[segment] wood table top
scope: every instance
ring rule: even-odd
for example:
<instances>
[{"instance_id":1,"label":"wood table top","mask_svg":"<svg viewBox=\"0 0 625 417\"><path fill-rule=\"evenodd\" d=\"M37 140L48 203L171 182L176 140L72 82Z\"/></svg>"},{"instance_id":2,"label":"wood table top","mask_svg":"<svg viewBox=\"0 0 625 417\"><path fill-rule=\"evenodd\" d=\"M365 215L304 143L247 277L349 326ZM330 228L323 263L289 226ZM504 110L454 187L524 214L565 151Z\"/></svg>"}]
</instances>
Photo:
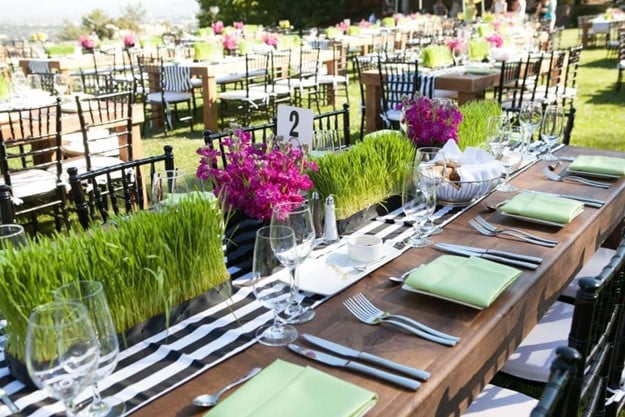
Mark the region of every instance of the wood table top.
<instances>
[{"instance_id":1,"label":"wood table top","mask_svg":"<svg viewBox=\"0 0 625 417\"><path fill-rule=\"evenodd\" d=\"M505 290L489 308L479 310L427 296L404 291L386 278L437 258L442 253L434 248L411 249L320 306L313 321L297 326L299 333L309 333L408 365L426 370L433 376L414 393L380 381L343 370L308 361L285 348L270 348L257 344L236 355L133 413L137 417L157 415L198 416L206 411L191 405L192 398L199 394L212 392L256 366L266 366L278 358L301 365L309 365L378 393L379 399L367 416L456 416L467 407L503 364L506 359L598 247L620 225L625 205L625 181L621 178L606 190L548 180L540 171L548 162L540 161L511 181L521 189L572 194L606 200L606 204L600 209L587 208L569 224L561 228L519 222L489 211L486 206L510 197L509 193L495 192L448 225L441 234L433 237L434 241L466 244L543 257L544 261L536 271L524 270L522 275ZM460 343L453 347L447 347L424 340L387 326L369 326L356 321L343 306L342 301L360 291L381 309L410 316L440 330L461 337ZM559 240L556 248L546 248L509 239L487 237L477 234L468 225L467 221L478 213L498 224L517 227ZM581 148L566 147L557 154L571 156L579 154L598 154L625 157L622 153ZM300 338L299 344L306 345Z\"/></svg>"}]
</instances>

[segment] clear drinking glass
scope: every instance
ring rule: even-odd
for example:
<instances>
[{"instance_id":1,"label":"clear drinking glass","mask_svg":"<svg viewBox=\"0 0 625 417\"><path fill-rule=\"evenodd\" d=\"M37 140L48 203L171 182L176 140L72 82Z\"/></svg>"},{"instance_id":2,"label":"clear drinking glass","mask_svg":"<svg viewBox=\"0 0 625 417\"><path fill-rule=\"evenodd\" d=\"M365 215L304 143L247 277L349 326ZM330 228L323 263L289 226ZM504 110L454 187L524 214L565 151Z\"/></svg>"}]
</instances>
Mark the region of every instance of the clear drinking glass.
<instances>
[{"instance_id":1,"label":"clear drinking glass","mask_svg":"<svg viewBox=\"0 0 625 417\"><path fill-rule=\"evenodd\" d=\"M272 324L262 326L257 330L256 335L260 343L269 346L284 346L297 338L298 334L295 328L282 322L278 315L290 306L292 299L292 278L287 282L277 279L273 275L283 266L289 269L289 265L294 268L297 264L295 236L293 230L285 226L272 226L264 226L257 230L253 258L252 279L242 281L248 286L252 286L254 295L261 304L273 311L274 317ZM275 227L285 229L280 233L276 233Z\"/></svg>"},{"instance_id":2,"label":"clear drinking glass","mask_svg":"<svg viewBox=\"0 0 625 417\"><path fill-rule=\"evenodd\" d=\"M503 116L492 116L487 119L486 136L486 141L489 151L498 159L500 156L507 141L506 135L509 127L509 123L507 117Z\"/></svg>"},{"instance_id":3,"label":"clear drinking glass","mask_svg":"<svg viewBox=\"0 0 625 417\"><path fill-rule=\"evenodd\" d=\"M87 386L92 382L98 365L99 351L97 339L85 306L79 303L71 302L52 302L35 308L28 319L25 356L28 372L34 383L40 388L45 390L48 394L64 403L67 416L74 416L72 405L74 398Z\"/></svg>"},{"instance_id":4,"label":"clear drinking glass","mask_svg":"<svg viewBox=\"0 0 625 417\"><path fill-rule=\"evenodd\" d=\"M27 241L24 229L21 225L17 224L4 224L0 226L0 251L12 248L13 249L18 249L26 245Z\"/></svg>"},{"instance_id":5,"label":"clear drinking glass","mask_svg":"<svg viewBox=\"0 0 625 417\"><path fill-rule=\"evenodd\" d=\"M423 228L425 224L434 211L436 206L435 187L426 183L421 182L419 178L419 170L418 165L408 165L405 170L402 183L402 209L406 218L413 222L413 226L415 233L406 241L410 246L418 248L431 245L432 241L426 237Z\"/></svg>"},{"instance_id":6,"label":"clear drinking glass","mask_svg":"<svg viewBox=\"0 0 625 417\"><path fill-rule=\"evenodd\" d=\"M29 74L27 77L27 84L30 89L30 90L35 91L41 92L42 88L42 84L40 75L35 74Z\"/></svg>"},{"instance_id":7,"label":"clear drinking glass","mask_svg":"<svg viewBox=\"0 0 625 417\"><path fill-rule=\"evenodd\" d=\"M125 411L125 405L123 401L114 397L101 398L97 385L98 381L111 374L117 365L119 350L117 335L103 288L101 283L97 281L74 281L60 287L54 291L54 299L60 302L76 302L85 305L90 320L94 328L99 348L99 358L97 370L91 383L93 400L87 407L79 411L79 415L87 417L121 416Z\"/></svg>"},{"instance_id":8,"label":"clear drinking glass","mask_svg":"<svg viewBox=\"0 0 625 417\"><path fill-rule=\"evenodd\" d=\"M299 291L299 270L302 264L312 251L315 240L315 231L313 223L312 214L310 208L306 202L299 203L284 203L278 204L274 207L271 220L272 235L278 237L283 233L288 232L282 225L292 229L295 235L297 263L289 262L283 264L289 271L293 280L292 293L292 301L285 311L289 318L288 323L303 323L311 320L315 314L312 309L303 307L301 304L303 297Z\"/></svg>"},{"instance_id":9,"label":"clear drinking glass","mask_svg":"<svg viewBox=\"0 0 625 417\"><path fill-rule=\"evenodd\" d=\"M151 195L150 197L152 205L174 205L182 198L188 195L187 179L185 173L177 169L155 172L153 175L151 187Z\"/></svg>"},{"instance_id":10,"label":"clear drinking glass","mask_svg":"<svg viewBox=\"0 0 625 417\"><path fill-rule=\"evenodd\" d=\"M523 160L523 152L518 147L518 142L513 133L512 126L508 126L507 130L503 134L501 142L502 146L496 156L503 166L505 175L503 181L498 185L496 189L503 192L511 192L519 190L516 187L509 183L509 175L520 166Z\"/></svg>"},{"instance_id":11,"label":"clear drinking glass","mask_svg":"<svg viewBox=\"0 0 625 417\"><path fill-rule=\"evenodd\" d=\"M531 101L522 103L519 115L519 123L524 133L524 147L523 151L526 152L530 143L534 133L540 125L542 117L542 107L540 103Z\"/></svg>"},{"instance_id":12,"label":"clear drinking glass","mask_svg":"<svg viewBox=\"0 0 625 417\"><path fill-rule=\"evenodd\" d=\"M440 148L432 147L422 147L417 150L414 164L418 171L416 176L422 184L432 195L431 197L436 205L436 196L437 190L444 180L446 176L447 170L446 158L443 152ZM433 211L430 215L427 222L423 226L424 233L428 235L433 235L441 233L443 229L433 223Z\"/></svg>"},{"instance_id":13,"label":"clear drinking glass","mask_svg":"<svg viewBox=\"0 0 625 417\"><path fill-rule=\"evenodd\" d=\"M564 114L562 108L558 106L547 106L543 115L540 132L541 138L547 145L547 153L541 157L542 160L553 161L558 160L558 158L552 154L552 149L559 141L562 134L564 123Z\"/></svg>"}]
</instances>

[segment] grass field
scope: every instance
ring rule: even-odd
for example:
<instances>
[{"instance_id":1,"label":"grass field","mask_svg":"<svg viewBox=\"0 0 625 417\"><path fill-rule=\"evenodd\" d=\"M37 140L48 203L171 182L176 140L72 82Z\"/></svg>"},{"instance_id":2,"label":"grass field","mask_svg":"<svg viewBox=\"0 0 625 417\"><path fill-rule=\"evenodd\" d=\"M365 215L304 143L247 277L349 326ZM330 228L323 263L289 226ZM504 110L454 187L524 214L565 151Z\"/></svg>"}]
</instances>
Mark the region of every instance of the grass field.
<instances>
[{"instance_id":1,"label":"grass field","mask_svg":"<svg viewBox=\"0 0 625 417\"><path fill-rule=\"evenodd\" d=\"M617 75L616 61L607 59L607 50L600 48L583 50L578 75L578 91L575 105L577 109L576 117L571 139L572 145L625 151L625 141L623 137L625 129L625 86L620 93L615 93L615 83ZM164 144L171 144L174 148L176 164L179 168L188 172L195 172L198 160L195 150L203 144L202 137L201 110L199 108L193 133L186 126L176 129L166 137L161 131L154 133L148 130L143 139L143 151L146 156L161 153ZM359 112L360 100L357 83L353 80L350 85L350 118L353 137L358 133L360 116ZM563 34L561 47L574 46L578 41L578 29L566 29ZM321 110L328 111L330 107Z\"/></svg>"}]
</instances>

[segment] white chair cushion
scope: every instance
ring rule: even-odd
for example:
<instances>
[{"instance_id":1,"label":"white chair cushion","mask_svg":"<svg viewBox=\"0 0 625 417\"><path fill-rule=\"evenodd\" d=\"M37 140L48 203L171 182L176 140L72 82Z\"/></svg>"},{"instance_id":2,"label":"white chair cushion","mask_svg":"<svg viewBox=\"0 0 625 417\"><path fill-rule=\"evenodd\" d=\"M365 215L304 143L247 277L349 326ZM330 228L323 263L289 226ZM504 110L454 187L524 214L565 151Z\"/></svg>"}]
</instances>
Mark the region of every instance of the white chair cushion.
<instances>
[{"instance_id":1,"label":"white chair cushion","mask_svg":"<svg viewBox=\"0 0 625 417\"><path fill-rule=\"evenodd\" d=\"M230 83L242 80L245 76L245 74L229 74L222 76L216 77L216 82L217 84L221 84Z\"/></svg>"},{"instance_id":2,"label":"white chair cushion","mask_svg":"<svg viewBox=\"0 0 625 417\"><path fill-rule=\"evenodd\" d=\"M617 65L617 69L625 69L625 60L621 60Z\"/></svg>"},{"instance_id":3,"label":"white chair cushion","mask_svg":"<svg viewBox=\"0 0 625 417\"><path fill-rule=\"evenodd\" d=\"M268 100L270 95L264 91L260 91L252 89L248 92L244 90L237 90L229 91L219 94L219 98L223 100L253 101L257 101Z\"/></svg>"},{"instance_id":4,"label":"white chair cushion","mask_svg":"<svg viewBox=\"0 0 625 417\"><path fill-rule=\"evenodd\" d=\"M529 416L532 410L537 405L538 400L515 391L488 384L484 389L470 406L463 414L463 417L524 417Z\"/></svg>"},{"instance_id":5,"label":"white chair cushion","mask_svg":"<svg viewBox=\"0 0 625 417\"><path fill-rule=\"evenodd\" d=\"M94 153L99 153L114 148L118 146L118 141L117 137L106 138L110 134L108 129L102 128L94 128L88 130L88 139L107 138L104 140L99 140L89 144L90 150ZM64 154L71 157L84 155L85 151L83 141L82 132L74 132L76 133L64 134L62 136L62 149ZM107 153L106 156L115 156L119 155L119 151L116 149Z\"/></svg>"},{"instance_id":6,"label":"white chair cushion","mask_svg":"<svg viewBox=\"0 0 625 417\"><path fill-rule=\"evenodd\" d=\"M401 118L402 112L401 110L392 109L387 111L383 114L383 118L385 118L390 121L395 122L399 122Z\"/></svg>"},{"instance_id":7,"label":"white chair cushion","mask_svg":"<svg viewBox=\"0 0 625 417\"><path fill-rule=\"evenodd\" d=\"M574 299L579 288L578 283L579 279L583 277L595 277L599 275L604 267L608 264L615 253L615 250L607 248L600 247L578 273L571 282L567 288L563 291L563 295Z\"/></svg>"},{"instance_id":8,"label":"white chair cushion","mask_svg":"<svg viewBox=\"0 0 625 417\"><path fill-rule=\"evenodd\" d=\"M458 96L458 91L448 90L434 89L433 94L434 98L457 98Z\"/></svg>"},{"instance_id":9,"label":"white chair cushion","mask_svg":"<svg viewBox=\"0 0 625 417\"><path fill-rule=\"evenodd\" d=\"M338 75L321 75L323 76L318 76L317 80L319 84L346 84L348 81L347 77Z\"/></svg>"},{"instance_id":10,"label":"white chair cushion","mask_svg":"<svg viewBox=\"0 0 625 417\"><path fill-rule=\"evenodd\" d=\"M58 181L56 174L56 167L51 167L55 169L53 173L51 168L47 171L39 169L33 169L21 171L10 174L12 194L15 199L24 199L41 195L44 195L56 190ZM0 184L4 184L4 179L0 176Z\"/></svg>"},{"instance_id":11,"label":"white chair cushion","mask_svg":"<svg viewBox=\"0 0 625 417\"><path fill-rule=\"evenodd\" d=\"M547 383L550 373L550 366L556 357L555 351L558 346L567 345L572 321L574 306L570 304L556 301L545 314L512 355L506 361L501 371L518 378Z\"/></svg>"},{"instance_id":12,"label":"white chair cushion","mask_svg":"<svg viewBox=\"0 0 625 417\"><path fill-rule=\"evenodd\" d=\"M192 99L192 94L188 92L165 92L164 97L165 95L165 103L175 103L179 102L188 101ZM147 95L147 101L154 103L161 103L162 97L160 92L154 92Z\"/></svg>"},{"instance_id":13,"label":"white chair cushion","mask_svg":"<svg viewBox=\"0 0 625 417\"><path fill-rule=\"evenodd\" d=\"M190 83L193 88L197 88L202 87L202 79L200 78L191 78L190 81Z\"/></svg>"}]
</instances>

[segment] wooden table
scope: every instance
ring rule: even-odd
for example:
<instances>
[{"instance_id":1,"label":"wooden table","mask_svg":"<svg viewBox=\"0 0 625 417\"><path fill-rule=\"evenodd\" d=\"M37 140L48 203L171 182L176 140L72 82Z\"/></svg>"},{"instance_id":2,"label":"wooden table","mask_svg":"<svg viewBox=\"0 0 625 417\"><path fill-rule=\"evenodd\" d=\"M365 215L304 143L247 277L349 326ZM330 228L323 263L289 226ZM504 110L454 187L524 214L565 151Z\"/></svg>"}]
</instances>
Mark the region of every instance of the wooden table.
<instances>
[{"instance_id":1,"label":"wooden table","mask_svg":"<svg viewBox=\"0 0 625 417\"><path fill-rule=\"evenodd\" d=\"M457 102L460 105L471 100L483 98L485 93L486 89L496 84L499 78L499 73L483 74L471 74L460 72L442 74L435 78L435 89L450 90L459 92ZM366 123L365 132L372 132L382 128L382 122L380 117L381 109L381 97L380 76L378 70L362 71L361 81L365 86L365 117Z\"/></svg>"},{"instance_id":2,"label":"wooden table","mask_svg":"<svg viewBox=\"0 0 625 417\"><path fill-rule=\"evenodd\" d=\"M81 69L92 69L94 65L93 55L88 54L74 56L42 59L19 59L19 65L25 75L31 74L30 63L32 61L44 61L48 63L48 68L50 72L56 72L65 74L69 74L73 71ZM105 67L113 65L113 59L110 55L98 54L97 57L98 63L98 67Z\"/></svg>"},{"instance_id":3,"label":"wooden table","mask_svg":"<svg viewBox=\"0 0 625 417\"><path fill-rule=\"evenodd\" d=\"M226 61L218 63L193 63L187 64L191 69L191 76L201 78L202 82L203 110L203 121L205 129L213 131L219 131L218 101L219 91L217 85L216 78L222 76L238 73L245 73L245 59ZM329 74L334 74L333 63L333 55L331 50L322 50L320 56L321 62L326 65ZM298 51L292 50L292 62L295 62Z\"/></svg>"},{"instance_id":4,"label":"wooden table","mask_svg":"<svg viewBox=\"0 0 625 417\"><path fill-rule=\"evenodd\" d=\"M302 365L309 365L378 393L379 401L367 415L371 417L437 416L458 416L490 380L511 353L595 250L616 229L624 215L625 199L625 179L620 179L607 190L550 181L540 172L547 162L541 161L512 181L519 188L574 194L606 200L605 206L600 209L587 208L566 227L556 228L508 220L487 210L486 204L495 203L510 196L496 192L472 208L449 225L433 240L494 248L543 257L544 261L536 271L526 271L489 307L480 311L449 302L404 291L386 278L438 257L442 253L432 248L412 249L320 306L315 320L297 327L299 331L313 334L393 360L431 372L432 376L417 392L406 391L380 381L306 360L284 348L272 348L256 345L231 358L137 411L133 416L148 417L155 415L200 416L206 411L190 405L192 398L200 393L214 392L220 387L246 373L254 366L266 366L278 358ZM410 316L441 330L461 337L461 343L451 348L432 343L387 326L368 326L356 321L342 305L343 300L361 291L382 309ZM523 228L561 241L556 247L551 249L502 238L492 238L479 235L467 226L468 220L479 213L498 223ZM568 147L559 153L568 156L592 153L625 157L622 153Z\"/></svg>"}]
</instances>

